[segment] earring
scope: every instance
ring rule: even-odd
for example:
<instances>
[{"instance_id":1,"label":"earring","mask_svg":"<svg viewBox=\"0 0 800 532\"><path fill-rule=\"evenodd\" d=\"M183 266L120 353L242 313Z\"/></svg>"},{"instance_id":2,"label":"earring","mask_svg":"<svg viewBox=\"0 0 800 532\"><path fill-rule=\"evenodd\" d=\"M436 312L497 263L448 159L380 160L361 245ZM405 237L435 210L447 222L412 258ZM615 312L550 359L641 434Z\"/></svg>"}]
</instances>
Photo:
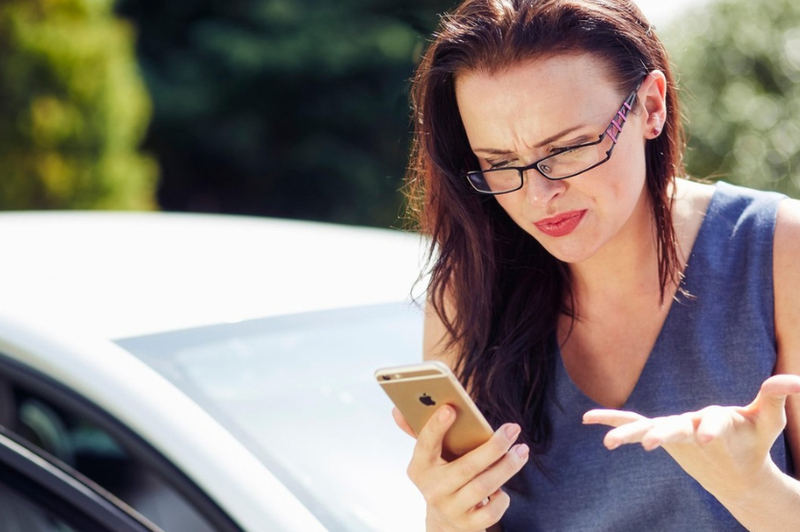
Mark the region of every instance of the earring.
<instances>
[{"instance_id":1,"label":"earring","mask_svg":"<svg viewBox=\"0 0 800 532\"><path fill-rule=\"evenodd\" d=\"M662 125L659 119L657 117L656 122L652 133L654 137L658 137L660 134L662 129Z\"/></svg>"}]
</instances>

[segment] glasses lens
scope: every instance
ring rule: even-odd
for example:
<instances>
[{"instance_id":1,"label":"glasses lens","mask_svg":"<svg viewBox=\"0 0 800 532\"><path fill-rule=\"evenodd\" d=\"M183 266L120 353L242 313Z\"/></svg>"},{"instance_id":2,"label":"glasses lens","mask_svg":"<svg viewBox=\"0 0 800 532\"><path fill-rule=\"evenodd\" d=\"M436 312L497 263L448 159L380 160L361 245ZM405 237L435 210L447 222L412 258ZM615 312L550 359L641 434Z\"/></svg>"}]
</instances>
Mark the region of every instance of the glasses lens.
<instances>
[{"instance_id":1,"label":"glasses lens","mask_svg":"<svg viewBox=\"0 0 800 532\"><path fill-rule=\"evenodd\" d=\"M492 193L499 193L511 191L519 188L521 184L521 179L519 171L515 169L497 169L480 172L469 172L468 177L474 188L478 191Z\"/></svg>"},{"instance_id":2,"label":"glasses lens","mask_svg":"<svg viewBox=\"0 0 800 532\"><path fill-rule=\"evenodd\" d=\"M571 149L548 158L540 162L538 166L539 170L548 177L556 179L571 176L582 172L594 166L606 157L607 147L605 146L606 142L601 142L600 144Z\"/></svg>"}]
</instances>

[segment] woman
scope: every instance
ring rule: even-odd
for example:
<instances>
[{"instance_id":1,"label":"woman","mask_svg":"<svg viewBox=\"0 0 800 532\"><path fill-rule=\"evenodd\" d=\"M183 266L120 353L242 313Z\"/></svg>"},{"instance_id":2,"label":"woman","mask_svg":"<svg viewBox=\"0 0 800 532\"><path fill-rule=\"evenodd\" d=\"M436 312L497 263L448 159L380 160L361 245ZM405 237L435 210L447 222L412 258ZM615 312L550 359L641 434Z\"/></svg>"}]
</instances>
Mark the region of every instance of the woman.
<instances>
[{"instance_id":1,"label":"woman","mask_svg":"<svg viewBox=\"0 0 800 532\"><path fill-rule=\"evenodd\" d=\"M442 407L418 436L408 474L427 499L427 531L479 531L499 523L504 531L563 530L663 531L792 530L800 528L800 483L792 477L792 459L800 455L800 356L800 275L791 260L800 253L800 203L777 195L720 184L714 186L683 180L683 141L675 86L664 48L633 2L622 0L467 0L443 21L416 74L413 93L416 132L409 187L411 211L435 245L425 324L424 357L441 360L453 367L497 431L487 444L449 463L440 458L442 438L456 417L452 407ZM397 424L414 435L398 411Z\"/></svg>"}]
</instances>

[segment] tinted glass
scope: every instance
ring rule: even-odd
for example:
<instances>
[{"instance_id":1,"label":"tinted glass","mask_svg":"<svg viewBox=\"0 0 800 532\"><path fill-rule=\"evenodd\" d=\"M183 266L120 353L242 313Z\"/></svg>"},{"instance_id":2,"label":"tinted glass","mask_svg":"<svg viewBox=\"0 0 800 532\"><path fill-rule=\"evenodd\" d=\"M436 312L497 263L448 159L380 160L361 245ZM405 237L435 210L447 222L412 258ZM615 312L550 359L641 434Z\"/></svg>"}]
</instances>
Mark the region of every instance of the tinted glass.
<instances>
[{"instance_id":1,"label":"tinted glass","mask_svg":"<svg viewBox=\"0 0 800 532\"><path fill-rule=\"evenodd\" d=\"M33 502L5 484L6 478L0 478L0 531L7 532L86 532L82 529L76 529L68 525L56 513L39 503Z\"/></svg>"},{"instance_id":2,"label":"tinted glass","mask_svg":"<svg viewBox=\"0 0 800 532\"><path fill-rule=\"evenodd\" d=\"M113 435L106 424L100 423L85 413L89 406L75 407L80 401L65 401L64 391L45 380L40 381L31 375L13 374L0 379L1 395L6 396L4 418L0 423L29 443L41 449L95 482L159 526L167 530L191 530L195 532L213 532L217 531L194 505L188 501L166 476L164 468L143 453L134 450L143 446L140 442L126 441L122 430Z\"/></svg>"}]
</instances>

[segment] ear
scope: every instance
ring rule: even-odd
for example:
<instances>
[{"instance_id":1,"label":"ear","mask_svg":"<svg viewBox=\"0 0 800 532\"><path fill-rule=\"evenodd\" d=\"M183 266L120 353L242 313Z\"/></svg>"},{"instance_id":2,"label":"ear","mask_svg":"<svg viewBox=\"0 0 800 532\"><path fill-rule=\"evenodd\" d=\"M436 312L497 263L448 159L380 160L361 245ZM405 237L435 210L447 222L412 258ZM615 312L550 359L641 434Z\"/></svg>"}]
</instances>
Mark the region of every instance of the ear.
<instances>
[{"instance_id":1,"label":"ear","mask_svg":"<svg viewBox=\"0 0 800 532\"><path fill-rule=\"evenodd\" d=\"M666 77L661 70L654 70L647 75L642 84L639 94L640 102L642 102L644 113L644 135L646 139L653 139L660 135L666 121L667 115L666 95L667 87Z\"/></svg>"}]
</instances>

